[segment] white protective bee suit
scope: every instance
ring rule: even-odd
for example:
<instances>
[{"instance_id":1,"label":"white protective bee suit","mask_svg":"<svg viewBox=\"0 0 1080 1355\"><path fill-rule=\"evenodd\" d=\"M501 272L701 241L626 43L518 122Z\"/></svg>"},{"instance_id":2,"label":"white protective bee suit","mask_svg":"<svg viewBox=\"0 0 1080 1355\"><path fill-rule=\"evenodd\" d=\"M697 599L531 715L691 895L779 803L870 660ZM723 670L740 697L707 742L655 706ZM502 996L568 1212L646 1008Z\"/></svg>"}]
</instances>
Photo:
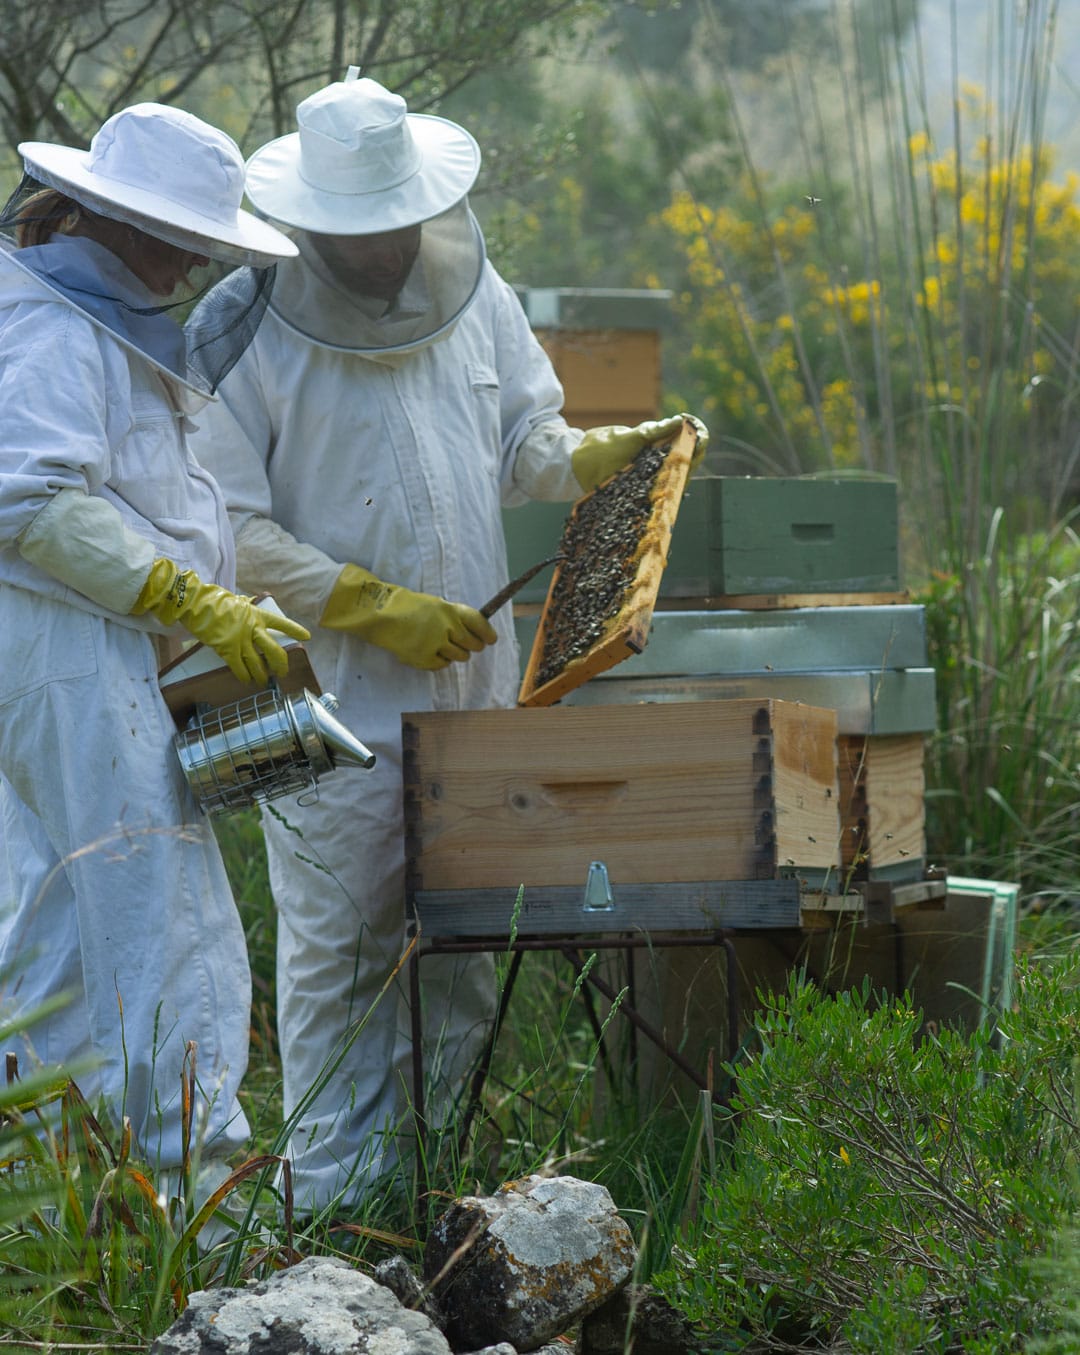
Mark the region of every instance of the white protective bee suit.
<instances>
[{"instance_id":1,"label":"white protective bee suit","mask_svg":"<svg viewBox=\"0 0 1080 1355\"><path fill-rule=\"evenodd\" d=\"M300 256L279 266L269 309L252 345L222 384L219 402L202 412L192 446L224 488L237 535L239 586L265 592L313 632L308 650L321 685L341 699L341 718L377 755L374 771L339 771L321 787L317 805L274 807L263 818L278 921L278 1019L294 1188L302 1212L358 1201L394 1169L409 1126L409 1018L397 989L377 1000L405 945L401 713L513 705L519 685L519 659L509 607L487 622L476 611L508 581L500 508L530 499L571 500L629 461L663 426L580 431L563 421L561 387L513 292L489 263L466 197L479 169L479 149L466 130L444 119L407 113L402 99L351 69L346 79L311 96L297 108L298 130L263 147L248 161L247 195L265 219L292 230ZM494 1014L493 964L488 956L424 959L426 1106L440 1120L458 1097ZM417 659L410 632L398 651L363 628L380 606L361 599L344 626L334 608L355 570L380 590L432 611L470 608L472 632L458 652Z\"/></svg>"},{"instance_id":2,"label":"white protective bee suit","mask_svg":"<svg viewBox=\"0 0 1080 1355\"><path fill-rule=\"evenodd\" d=\"M98 1060L76 1078L85 1094L126 1108L141 1144L158 1146L152 1095L155 1085L165 1108L160 1159L167 1165L181 1162L178 1109L183 1042L197 1041L199 1074L212 1100L206 1131L224 1153L248 1137L235 1096L246 1066L250 992L245 940L216 845L192 798L170 743L176 730L157 685L156 621L107 613L25 559L16 544L57 489L83 486L117 506L129 524L164 553L227 587L233 586L234 552L221 495L185 447L178 406L165 376L0 256L0 396L7 414L0 450L0 624L5 640L0 676L0 785L5 841L17 857L12 904L0 934L0 967L21 1011L65 990L71 1003L30 1031L33 1052L46 1063ZM70 241L71 248L101 249L88 241Z\"/></svg>"},{"instance_id":3,"label":"white protective bee suit","mask_svg":"<svg viewBox=\"0 0 1080 1355\"><path fill-rule=\"evenodd\" d=\"M404 1116L408 1017L393 993L367 1014L404 944L401 712L513 705L519 684L519 659L509 607L492 618L500 640L466 662L431 673L408 667L380 647L316 626L337 572L301 550L282 552L264 526L267 518L337 562L356 560L395 584L480 605L508 579L500 507L533 496L571 499L581 493L568 459L581 435L561 421L562 390L511 289L485 264L475 298L449 334L390 361L326 348L298 335L270 308L251 347L221 386L220 400L200 414L193 447L224 488L238 531L238 577L241 588L268 590L283 608L313 629L307 648L321 684L341 699L340 717L377 755L372 772L341 770L321 785L318 803L305 808L279 803L263 818L279 924L278 1013L287 1117L317 1079L338 1038L365 1015L364 1029L292 1135L294 1190L317 1207L393 1165L381 1159L380 1133L398 1126ZM435 1045L452 1054L452 1088L478 1051L495 1003L490 959L478 957L455 964L430 957L423 965L429 1067Z\"/></svg>"},{"instance_id":4,"label":"white protective bee suit","mask_svg":"<svg viewBox=\"0 0 1080 1355\"><path fill-rule=\"evenodd\" d=\"M102 1098L115 1127L128 1116L140 1151L159 1169L184 1162L181 1090L185 1070L197 1074L191 1154L219 1161L246 1141L249 1129L236 1096L248 1061L250 984L245 939L216 841L188 788L171 743L176 729L158 686L158 639L169 632L152 614L131 615L145 572L158 556L231 589L236 557L222 494L186 446L187 416L207 399L172 367L184 361L183 333L120 258L94 239L59 235L34 248L0 250L0 633L0 813L4 851L0 873L0 1008L26 1032L11 1047L25 1072L37 1062L63 1065L95 1108ZM238 152L229 139L180 111L140 104L106 123L89 154L35 142L20 148L36 176L35 201L44 183L127 221L173 222L171 200L131 189L141 155L125 148L148 133L163 154L186 154L199 191L208 192L203 161L215 166ZM71 546L87 511L111 532ZM36 1021L34 1012L63 994L67 1005Z\"/></svg>"}]
</instances>

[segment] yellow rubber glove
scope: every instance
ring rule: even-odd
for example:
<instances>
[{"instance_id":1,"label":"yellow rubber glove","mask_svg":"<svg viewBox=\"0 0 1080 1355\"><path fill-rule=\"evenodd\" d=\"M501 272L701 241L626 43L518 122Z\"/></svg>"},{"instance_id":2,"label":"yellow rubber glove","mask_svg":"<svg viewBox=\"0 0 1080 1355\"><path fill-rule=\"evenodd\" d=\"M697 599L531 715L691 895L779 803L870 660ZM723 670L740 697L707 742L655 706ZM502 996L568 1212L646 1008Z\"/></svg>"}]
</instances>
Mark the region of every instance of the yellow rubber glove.
<instances>
[{"instance_id":1,"label":"yellow rubber glove","mask_svg":"<svg viewBox=\"0 0 1080 1355\"><path fill-rule=\"evenodd\" d=\"M276 613L257 607L249 598L233 593L218 585L203 583L192 569L182 570L171 560L160 558L155 560L132 610L133 616L150 612L165 625L180 623L194 636L216 652L240 681L266 683L269 671L283 677L288 667L288 655L269 632L273 630L299 640L310 639L310 632L300 624Z\"/></svg>"},{"instance_id":2,"label":"yellow rubber glove","mask_svg":"<svg viewBox=\"0 0 1080 1355\"><path fill-rule=\"evenodd\" d=\"M645 422L632 428L620 425L600 427L588 430L571 457L573 473L586 494L631 463L644 447L679 432L685 419L694 424L698 437L691 468L695 468L704 455L708 440L708 432L703 423L692 415L680 414L662 420Z\"/></svg>"},{"instance_id":3,"label":"yellow rubber glove","mask_svg":"<svg viewBox=\"0 0 1080 1355\"><path fill-rule=\"evenodd\" d=\"M439 670L454 662L462 662L497 640L497 633L486 618L474 608L384 582L359 565L346 564L339 575L319 622L327 628L349 632L390 652L403 663L422 670Z\"/></svg>"}]
</instances>

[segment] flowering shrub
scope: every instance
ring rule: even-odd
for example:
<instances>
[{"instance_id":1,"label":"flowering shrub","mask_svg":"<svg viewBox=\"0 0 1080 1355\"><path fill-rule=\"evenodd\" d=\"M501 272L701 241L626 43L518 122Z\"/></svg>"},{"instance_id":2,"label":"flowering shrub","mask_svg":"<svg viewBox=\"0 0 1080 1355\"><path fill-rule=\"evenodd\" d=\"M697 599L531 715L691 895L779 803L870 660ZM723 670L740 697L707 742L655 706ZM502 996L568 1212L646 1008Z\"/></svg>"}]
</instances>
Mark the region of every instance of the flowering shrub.
<instances>
[{"instance_id":1,"label":"flowering shrub","mask_svg":"<svg viewBox=\"0 0 1080 1355\"><path fill-rule=\"evenodd\" d=\"M830 997L793 977L786 994L768 998L758 1018L758 1048L738 1070L729 1157L710 1179L698 1218L659 1281L668 1297L699 1324L708 1350L751 1348L758 1351L845 1350L854 1355L937 1355L950 1350L1002 1355L1057 1324L1045 1305L1047 1280L1031 1263L1077 1206L1076 1156L1080 1143L1075 1077L1078 963L1076 952L1056 966L1021 966L1016 1009L1002 1017L1003 1039L923 1029L920 1015L903 996L875 999L867 988ZM722 1346L718 1334L738 1331L742 1341Z\"/></svg>"},{"instance_id":2,"label":"flowering shrub","mask_svg":"<svg viewBox=\"0 0 1080 1355\"><path fill-rule=\"evenodd\" d=\"M1050 151L1022 149L1003 157L985 136L967 159L954 150L936 153L925 133L916 133L891 157L892 196L869 184L838 191L835 202L808 198L771 204L747 187L720 208L677 193L662 216L683 258L684 279L676 301L690 334L677 365L682 400L713 424L721 447L781 473L858 468L912 476L922 493L939 491L944 512L966 522L973 489L981 502L999 502L1003 493L1039 494L1055 508L1069 488L1077 423L1072 337L1080 291L1080 207L1076 174L1054 183Z\"/></svg>"}]
</instances>

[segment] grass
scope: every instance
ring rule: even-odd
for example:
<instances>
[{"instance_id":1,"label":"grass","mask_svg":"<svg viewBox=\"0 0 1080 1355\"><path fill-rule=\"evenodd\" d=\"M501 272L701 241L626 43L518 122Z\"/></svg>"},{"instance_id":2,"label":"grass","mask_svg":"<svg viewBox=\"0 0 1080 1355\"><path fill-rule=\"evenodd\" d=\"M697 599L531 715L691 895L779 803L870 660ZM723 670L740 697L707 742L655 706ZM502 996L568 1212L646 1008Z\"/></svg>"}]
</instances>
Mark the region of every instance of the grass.
<instances>
[{"instance_id":1,"label":"grass","mask_svg":"<svg viewBox=\"0 0 1080 1355\"><path fill-rule=\"evenodd\" d=\"M0 1177L0 1347L50 1349L64 1342L113 1351L136 1350L171 1323L193 1289L264 1275L299 1254L341 1254L367 1266L395 1251L417 1262L425 1227L450 1197L491 1190L503 1181L536 1171L569 1173L605 1184L634 1230L639 1246L639 1278L682 1272L670 1293L684 1294L703 1331L730 1310L685 1271L697 1254L706 1265L719 1236L716 1218L733 1219L718 1185L742 1171L737 1121L706 1099L643 1101L631 1078L606 1079L576 974L561 955L526 955L471 1137L460 1146L454 1126L432 1139L418 1176L403 1195L377 1199L340 1227L324 1216L267 1250L258 1232L258 1215L275 1213L268 1181L283 1143L280 1103L280 1063L272 1028L273 926L261 841L254 817L238 816L218 826L252 950L256 997L251 1066L243 1097L255 1131L251 1156L221 1190L236 1232L208 1256L199 1245L211 1217L185 1183L163 1201L163 1184L135 1157L123 1130L96 1121L69 1085L48 1076L12 1082L0 1094L3 1161L13 1164ZM1079 951L1076 918L1057 907L1026 915L1022 950L1043 969L1068 965ZM872 1350L875 1332L924 1329L901 1316L923 1291L909 1288L880 1291L852 1327ZM1061 1026L1070 1011L1059 997L1016 1025L1015 1044L1062 1057L1070 1039ZM813 1059L785 1075L797 1083L782 1093L782 1104L814 1105L822 1066ZM972 1067L963 1036L942 1035L948 1053L935 1075L940 1080ZM892 1058L910 1043L900 1005L894 1020L879 1012L875 1019ZM600 1010L605 1043L620 1068L624 1032L619 1014ZM957 1151L963 1152L965 1089L944 1085L954 1104ZM802 989L793 991L795 1045L812 1008ZM792 1157L786 1188L794 1190L809 1167ZM738 1067L718 1071L744 1076L760 1055L747 1049ZM884 1066L885 1052L866 1047L866 1066ZM745 1093L771 1086L762 1073L745 1081ZM766 1305L752 1319L766 1331L774 1309ZM1068 1255L1074 1234L1063 1227L1058 1251ZM1013 1212L1020 1219L1033 1210L1033 1194ZM511 957L498 959L499 982L506 981ZM1036 1284L1036 1292L1052 1292L1053 1276ZM750 1257L734 1231L730 1246ZM43 1113L55 1128L42 1137ZM830 1017L811 1013L827 1032Z\"/></svg>"}]
</instances>

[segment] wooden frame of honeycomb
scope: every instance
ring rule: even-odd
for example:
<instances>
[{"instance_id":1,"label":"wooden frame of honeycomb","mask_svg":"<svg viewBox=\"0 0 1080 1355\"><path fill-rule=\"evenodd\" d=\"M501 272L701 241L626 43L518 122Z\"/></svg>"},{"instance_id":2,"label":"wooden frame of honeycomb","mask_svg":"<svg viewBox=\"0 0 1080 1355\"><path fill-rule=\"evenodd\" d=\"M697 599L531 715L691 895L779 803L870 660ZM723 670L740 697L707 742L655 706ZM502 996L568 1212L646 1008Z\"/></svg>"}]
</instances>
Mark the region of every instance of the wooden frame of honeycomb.
<instances>
[{"instance_id":1,"label":"wooden frame of honeycomb","mask_svg":"<svg viewBox=\"0 0 1080 1355\"><path fill-rule=\"evenodd\" d=\"M631 464L577 501L566 523L559 549L565 558L555 570L539 621L518 698L519 706L550 705L591 678L645 648L677 512L688 480L697 437L693 424L686 420L676 436L648 445Z\"/></svg>"}]
</instances>

